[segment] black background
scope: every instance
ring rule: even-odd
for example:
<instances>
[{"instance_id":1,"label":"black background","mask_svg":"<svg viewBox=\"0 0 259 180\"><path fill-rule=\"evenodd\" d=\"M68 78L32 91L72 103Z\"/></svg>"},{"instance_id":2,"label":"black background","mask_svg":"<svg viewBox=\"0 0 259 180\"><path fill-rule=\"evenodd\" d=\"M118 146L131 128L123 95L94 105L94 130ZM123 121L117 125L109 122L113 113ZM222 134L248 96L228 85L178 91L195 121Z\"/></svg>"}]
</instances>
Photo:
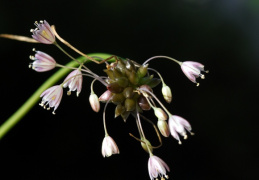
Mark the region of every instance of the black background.
<instances>
[{"instance_id":1,"label":"black background","mask_svg":"<svg viewBox=\"0 0 259 180\"><path fill-rule=\"evenodd\" d=\"M170 179L200 179L258 179L258 106L259 34L259 0L165 0L157 1L135 0L57 1L40 1L0 0L0 33L6 33L30 36L29 29L34 28L33 21L46 19L50 24L55 24L60 35L79 49L86 53L101 52L112 54L142 62L154 55L167 55L182 61L190 60L201 62L210 72L198 87L187 79L178 65L166 60L158 60L150 62L150 67L156 68L164 77L166 83L171 87L174 97L171 105L166 105L172 113L183 116L191 123L196 134L187 140L180 146L172 137L163 139L163 146L153 153L165 161L171 167ZM79 99L73 93L70 97L64 96L55 116L36 105L0 142L0 179L34 179L114 179L149 179L147 167L148 154L143 151L136 140L129 137L128 133L137 134L134 119L129 119L125 124L121 118L114 119L114 105L109 106L107 111L107 126L109 133L117 143L121 153L104 159L101 154L101 144L104 136L101 111L97 114L91 110L88 100L91 80L86 77ZM32 44L3 39L0 39L1 81L1 102L0 125L25 102L25 101L55 70L44 73L38 73L28 68L33 46L51 55L62 65L70 60L52 45ZM158 143L149 125L143 124L147 134L152 140L154 144ZM104 67L89 63L90 68L101 74ZM96 84L96 92L99 96L106 88ZM144 114L156 120L151 111ZM154 91L161 98L159 86ZM78 55L67 49L73 56Z\"/></svg>"}]
</instances>

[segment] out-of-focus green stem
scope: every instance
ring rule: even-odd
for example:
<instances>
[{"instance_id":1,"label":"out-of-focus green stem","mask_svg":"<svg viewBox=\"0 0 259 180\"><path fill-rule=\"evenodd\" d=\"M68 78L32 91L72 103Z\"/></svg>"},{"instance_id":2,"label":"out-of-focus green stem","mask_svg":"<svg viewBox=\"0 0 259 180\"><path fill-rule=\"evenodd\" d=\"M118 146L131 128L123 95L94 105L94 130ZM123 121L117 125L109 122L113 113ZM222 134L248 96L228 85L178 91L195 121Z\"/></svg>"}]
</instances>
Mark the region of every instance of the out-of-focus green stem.
<instances>
[{"instance_id":1,"label":"out-of-focus green stem","mask_svg":"<svg viewBox=\"0 0 259 180\"><path fill-rule=\"evenodd\" d=\"M24 104L11 116L0 126L0 140L20 121L40 99L40 94L45 90L56 83L57 82L67 74L67 73L72 70L65 68L63 68L59 70L54 74L40 86ZM94 53L90 54L87 55L91 56L96 56L105 59L111 56L110 54L100 53ZM72 61L65 66L74 67L78 66L78 64L76 61ZM80 62L82 62L87 58L83 57L80 57L76 59Z\"/></svg>"}]
</instances>

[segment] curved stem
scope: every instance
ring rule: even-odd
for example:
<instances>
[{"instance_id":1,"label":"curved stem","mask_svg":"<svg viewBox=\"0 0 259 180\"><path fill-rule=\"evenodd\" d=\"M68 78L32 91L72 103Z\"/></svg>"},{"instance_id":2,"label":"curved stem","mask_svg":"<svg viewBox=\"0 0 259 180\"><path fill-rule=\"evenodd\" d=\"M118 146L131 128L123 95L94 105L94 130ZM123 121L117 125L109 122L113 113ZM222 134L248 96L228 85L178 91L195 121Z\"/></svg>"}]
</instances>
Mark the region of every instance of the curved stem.
<instances>
[{"instance_id":1,"label":"curved stem","mask_svg":"<svg viewBox=\"0 0 259 180\"><path fill-rule=\"evenodd\" d=\"M144 65L148 63L150 61L154 59L161 58L163 58L171 60L179 64L180 66L182 63L182 62L170 57L166 56L154 56L146 60L143 64Z\"/></svg>"},{"instance_id":2,"label":"curved stem","mask_svg":"<svg viewBox=\"0 0 259 180\"><path fill-rule=\"evenodd\" d=\"M20 121L40 99L40 94L45 90L54 84L63 77L70 71L70 69L64 68L63 68L59 70L54 74L38 88L24 104L12 115L0 126L0 140ZM111 56L110 54L100 53L91 53L93 54L89 54L89 56L98 56L104 58L104 59L107 58ZM75 61L73 61L69 63L68 62L67 66L71 67L75 67L79 64ZM83 57L80 57L76 59L80 62L82 62L87 58Z\"/></svg>"}]
</instances>

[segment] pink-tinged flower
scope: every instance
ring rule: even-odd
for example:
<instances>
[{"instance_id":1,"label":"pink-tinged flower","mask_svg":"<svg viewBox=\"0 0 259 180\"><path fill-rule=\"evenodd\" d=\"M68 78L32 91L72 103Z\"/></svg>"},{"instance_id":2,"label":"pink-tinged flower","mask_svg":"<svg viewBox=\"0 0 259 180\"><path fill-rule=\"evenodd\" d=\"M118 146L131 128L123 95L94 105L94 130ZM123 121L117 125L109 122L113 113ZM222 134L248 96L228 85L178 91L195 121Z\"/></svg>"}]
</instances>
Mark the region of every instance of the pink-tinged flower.
<instances>
[{"instance_id":1,"label":"pink-tinged flower","mask_svg":"<svg viewBox=\"0 0 259 180\"><path fill-rule=\"evenodd\" d=\"M89 98L89 101L91 106L93 110L93 111L98 112L99 112L100 108L100 103L98 98L96 94L91 94Z\"/></svg>"},{"instance_id":2,"label":"pink-tinged flower","mask_svg":"<svg viewBox=\"0 0 259 180\"><path fill-rule=\"evenodd\" d=\"M161 179L164 177L168 179L168 175L166 175L166 171L170 172L170 170L168 166L163 160L156 156L152 155L152 157L151 155L148 161L148 167L149 175L151 179L152 180L153 180L159 176L161 177Z\"/></svg>"},{"instance_id":3,"label":"pink-tinged flower","mask_svg":"<svg viewBox=\"0 0 259 180\"><path fill-rule=\"evenodd\" d=\"M55 41L55 36L53 31L47 21L43 20L45 21L40 21L40 23L39 24L36 20L35 24L36 28L31 30L32 34L33 33L32 37L36 40L42 43L47 44L53 44Z\"/></svg>"},{"instance_id":4,"label":"pink-tinged flower","mask_svg":"<svg viewBox=\"0 0 259 180\"><path fill-rule=\"evenodd\" d=\"M205 75L200 73L202 72L200 71L204 71L205 73L204 67L205 66L197 62L190 61L186 61L181 64L181 68L184 73L187 77L187 78L191 80L192 82L197 83L197 86L200 84L196 82L196 78L201 77L201 79L205 79ZM205 72L208 73L208 71Z\"/></svg>"},{"instance_id":5,"label":"pink-tinged flower","mask_svg":"<svg viewBox=\"0 0 259 180\"><path fill-rule=\"evenodd\" d=\"M113 95L111 91L107 90L99 97L99 101L103 102L107 102Z\"/></svg>"},{"instance_id":6,"label":"pink-tinged flower","mask_svg":"<svg viewBox=\"0 0 259 180\"><path fill-rule=\"evenodd\" d=\"M48 104L49 107L46 109L48 110L53 107L54 107L53 114L55 114L55 111L58 107L61 101L63 93L63 89L61 85L57 85L52 87L51 87L43 92L40 96L41 97L43 97L41 102L40 105L44 107L44 110Z\"/></svg>"},{"instance_id":7,"label":"pink-tinged flower","mask_svg":"<svg viewBox=\"0 0 259 180\"><path fill-rule=\"evenodd\" d=\"M36 71L39 72L43 72L48 71L54 68L55 68L56 64L56 61L52 57L45 53L40 51L36 51L36 52L35 56L30 56L30 59L35 61L28 66L30 67Z\"/></svg>"},{"instance_id":8,"label":"pink-tinged flower","mask_svg":"<svg viewBox=\"0 0 259 180\"><path fill-rule=\"evenodd\" d=\"M71 91L73 91L77 90L77 95L78 97L80 93L82 88L82 83L83 79L82 74L80 69L77 69L73 71L65 78L63 86L64 88L69 87L69 91L67 93L69 96L71 93Z\"/></svg>"},{"instance_id":9,"label":"pink-tinged flower","mask_svg":"<svg viewBox=\"0 0 259 180\"><path fill-rule=\"evenodd\" d=\"M103 157L108 157L112 155L113 154L119 154L119 150L114 140L109 136L105 136L104 140L103 138L102 147L102 153Z\"/></svg>"},{"instance_id":10,"label":"pink-tinged flower","mask_svg":"<svg viewBox=\"0 0 259 180\"><path fill-rule=\"evenodd\" d=\"M192 129L190 123L188 121L181 117L176 115L173 115L169 117L169 128L172 136L177 140L178 140L179 144L181 144L181 143L178 133L182 136L185 138L183 139L187 139L187 137L186 130L190 132L192 136L193 133L191 131Z\"/></svg>"},{"instance_id":11,"label":"pink-tinged flower","mask_svg":"<svg viewBox=\"0 0 259 180\"><path fill-rule=\"evenodd\" d=\"M167 118L168 118L166 113L160 108L154 107L153 109L156 116L159 120L167 120Z\"/></svg>"}]
</instances>

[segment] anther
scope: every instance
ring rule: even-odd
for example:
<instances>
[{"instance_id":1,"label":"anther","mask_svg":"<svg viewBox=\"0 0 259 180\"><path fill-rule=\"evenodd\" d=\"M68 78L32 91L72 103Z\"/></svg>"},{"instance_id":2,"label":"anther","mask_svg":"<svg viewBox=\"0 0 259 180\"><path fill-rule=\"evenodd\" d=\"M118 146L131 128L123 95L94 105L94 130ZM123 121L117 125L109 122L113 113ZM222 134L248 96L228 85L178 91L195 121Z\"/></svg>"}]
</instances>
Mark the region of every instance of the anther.
<instances>
[{"instance_id":1,"label":"anther","mask_svg":"<svg viewBox=\"0 0 259 180\"><path fill-rule=\"evenodd\" d=\"M50 107L48 107L47 110L50 110Z\"/></svg>"},{"instance_id":2,"label":"anther","mask_svg":"<svg viewBox=\"0 0 259 180\"><path fill-rule=\"evenodd\" d=\"M32 66L32 64L29 64L29 68L33 67Z\"/></svg>"},{"instance_id":3,"label":"anther","mask_svg":"<svg viewBox=\"0 0 259 180\"><path fill-rule=\"evenodd\" d=\"M199 74L199 76L202 78L200 79L205 79L205 76L203 74Z\"/></svg>"},{"instance_id":4,"label":"anther","mask_svg":"<svg viewBox=\"0 0 259 180\"><path fill-rule=\"evenodd\" d=\"M207 73L209 73L209 70L206 70L208 71L204 71Z\"/></svg>"},{"instance_id":5,"label":"anther","mask_svg":"<svg viewBox=\"0 0 259 180\"><path fill-rule=\"evenodd\" d=\"M78 92L77 92L77 96L78 98L80 93Z\"/></svg>"},{"instance_id":6,"label":"anther","mask_svg":"<svg viewBox=\"0 0 259 180\"><path fill-rule=\"evenodd\" d=\"M180 145L183 143L179 140L178 143Z\"/></svg>"},{"instance_id":7,"label":"anther","mask_svg":"<svg viewBox=\"0 0 259 180\"><path fill-rule=\"evenodd\" d=\"M54 116L56 114L54 110L52 113Z\"/></svg>"},{"instance_id":8,"label":"anther","mask_svg":"<svg viewBox=\"0 0 259 180\"><path fill-rule=\"evenodd\" d=\"M164 176L166 177L164 178L169 179L169 176L167 175Z\"/></svg>"},{"instance_id":9,"label":"anther","mask_svg":"<svg viewBox=\"0 0 259 180\"><path fill-rule=\"evenodd\" d=\"M30 32L34 32L34 29L31 29Z\"/></svg>"},{"instance_id":10,"label":"anther","mask_svg":"<svg viewBox=\"0 0 259 180\"><path fill-rule=\"evenodd\" d=\"M71 95L71 91L67 91L67 95Z\"/></svg>"},{"instance_id":11,"label":"anther","mask_svg":"<svg viewBox=\"0 0 259 180\"><path fill-rule=\"evenodd\" d=\"M184 136L185 141L188 137L187 135L184 135Z\"/></svg>"},{"instance_id":12,"label":"anther","mask_svg":"<svg viewBox=\"0 0 259 180\"><path fill-rule=\"evenodd\" d=\"M198 88L199 84L199 83L197 83L196 85Z\"/></svg>"},{"instance_id":13,"label":"anther","mask_svg":"<svg viewBox=\"0 0 259 180\"><path fill-rule=\"evenodd\" d=\"M32 60L35 60L35 57L31 55L28 57Z\"/></svg>"},{"instance_id":14,"label":"anther","mask_svg":"<svg viewBox=\"0 0 259 180\"><path fill-rule=\"evenodd\" d=\"M195 135L195 133L191 132L190 133L191 135Z\"/></svg>"},{"instance_id":15,"label":"anther","mask_svg":"<svg viewBox=\"0 0 259 180\"><path fill-rule=\"evenodd\" d=\"M43 24L43 20L40 20L40 23Z\"/></svg>"},{"instance_id":16,"label":"anther","mask_svg":"<svg viewBox=\"0 0 259 180\"><path fill-rule=\"evenodd\" d=\"M35 52L37 50L34 48L31 50Z\"/></svg>"}]
</instances>

